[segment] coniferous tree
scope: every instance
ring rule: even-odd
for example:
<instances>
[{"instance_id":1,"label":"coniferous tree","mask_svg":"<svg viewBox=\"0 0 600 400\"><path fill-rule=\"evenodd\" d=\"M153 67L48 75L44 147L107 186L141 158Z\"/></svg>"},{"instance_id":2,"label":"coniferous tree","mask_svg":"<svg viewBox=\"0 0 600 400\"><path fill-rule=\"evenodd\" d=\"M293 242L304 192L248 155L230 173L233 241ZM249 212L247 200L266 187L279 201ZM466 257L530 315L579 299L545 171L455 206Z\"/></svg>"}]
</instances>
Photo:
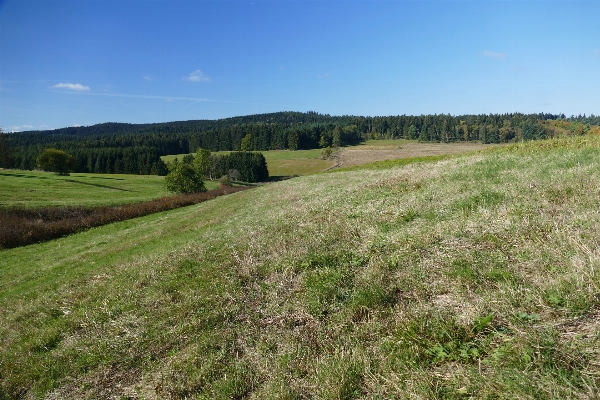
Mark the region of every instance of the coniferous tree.
<instances>
[{"instance_id":1,"label":"coniferous tree","mask_svg":"<svg viewBox=\"0 0 600 400\"><path fill-rule=\"evenodd\" d=\"M0 127L0 168L12 168L14 164L14 159L12 155L12 150L10 146L9 141L8 135L4 134Z\"/></svg>"}]
</instances>

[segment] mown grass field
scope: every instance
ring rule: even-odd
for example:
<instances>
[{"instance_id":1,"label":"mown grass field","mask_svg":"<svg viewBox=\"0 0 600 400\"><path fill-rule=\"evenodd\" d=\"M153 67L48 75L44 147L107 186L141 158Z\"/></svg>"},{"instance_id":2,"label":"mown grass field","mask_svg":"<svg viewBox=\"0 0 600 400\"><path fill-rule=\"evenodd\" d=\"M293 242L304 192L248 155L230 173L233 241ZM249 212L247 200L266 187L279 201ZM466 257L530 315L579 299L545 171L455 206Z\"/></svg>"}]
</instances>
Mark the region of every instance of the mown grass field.
<instances>
[{"instance_id":1,"label":"mown grass field","mask_svg":"<svg viewBox=\"0 0 600 400\"><path fill-rule=\"evenodd\" d=\"M272 184L189 207L104 226L55 241L0 252L0 398L289 398L470 398L595 399L600 395L600 253L598 242L600 235L600 137L580 137L492 148L475 154L385 168L312 175Z\"/></svg>"},{"instance_id":2,"label":"mown grass field","mask_svg":"<svg viewBox=\"0 0 600 400\"><path fill-rule=\"evenodd\" d=\"M447 155L460 154L481 150L491 146L475 142L435 143L422 143L415 140L369 140L357 146L343 148L338 157L338 163L341 168L346 169L374 162L381 162L405 159L415 159L423 157L431 157L435 156L439 157Z\"/></svg>"},{"instance_id":3,"label":"mown grass field","mask_svg":"<svg viewBox=\"0 0 600 400\"><path fill-rule=\"evenodd\" d=\"M48 172L0 169L0 206L8 207L17 206L33 207L44 206L85 206L114 205L144 201L164 196L169 195L164 186L164 177L154 176L115 174L86 174L74 173L69 176L61 176ZM206 185L209 190L218 187L218 183L207 181Z\"/></svg>"}]
</instances>

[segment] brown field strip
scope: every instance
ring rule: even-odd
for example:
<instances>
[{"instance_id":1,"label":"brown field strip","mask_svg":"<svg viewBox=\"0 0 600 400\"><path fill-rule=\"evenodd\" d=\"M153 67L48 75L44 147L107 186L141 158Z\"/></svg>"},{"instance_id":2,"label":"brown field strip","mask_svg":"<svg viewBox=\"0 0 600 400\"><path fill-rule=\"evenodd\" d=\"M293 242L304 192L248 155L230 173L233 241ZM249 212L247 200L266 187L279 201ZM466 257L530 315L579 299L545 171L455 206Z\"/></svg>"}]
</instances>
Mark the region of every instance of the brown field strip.
<instances>
[{"instance_id":1,"label":"brown field strip","mask_svg":"<svg viewBox=\"0 0 600 400\"><path fill-rule=\"evenodd\" d=\"M479 150L491 146L474 142L454 143L426 143L406 142L398 146L359 146L343 149L339 154L339 167L350 167L378 161L392 160L404 158L409 158L450 154L457 154Z\"/></svg>"}]
</instances>

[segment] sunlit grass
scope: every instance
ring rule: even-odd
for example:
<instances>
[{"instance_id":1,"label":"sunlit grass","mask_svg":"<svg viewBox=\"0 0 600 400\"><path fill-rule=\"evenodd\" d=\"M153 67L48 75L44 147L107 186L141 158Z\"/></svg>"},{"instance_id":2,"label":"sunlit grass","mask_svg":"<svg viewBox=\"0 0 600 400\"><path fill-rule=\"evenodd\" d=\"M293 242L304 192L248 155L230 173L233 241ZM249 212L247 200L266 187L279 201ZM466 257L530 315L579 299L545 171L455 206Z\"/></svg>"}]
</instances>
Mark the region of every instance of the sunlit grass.
<instances>
[{"instance_id":1,"label":"sunlit grass","mask_svg":"<svg viewBox=\"0 0 600 400\"><path fill-rule=\"evenodd\" d=\"M4 397L102 398L119 397L160 398L598 398L600 369L599 250L600 138L589 137L519 145L436 161L303 177L269 185L194 206L122 222L51 242L2 252L0 260L0 393Z\"/></svg>"},{"instance_id":2,"label":"sunlit grass","mask_svg":"<svg viewBox=\"0 0 600 400\"><path fill-rule=\"evenodd\" d=\"M28 207L51 206L84 206L115 205L149 200L171 194L164 188L164 177L149 175L106 174L94 174L74 173L69 176L60 176L49 172L14 170L8 170L2 169L0 173L0 206L23 206ZM218 182L206 182L207 189L213 189L219 186Z\"/></svg>"}]
</instances>

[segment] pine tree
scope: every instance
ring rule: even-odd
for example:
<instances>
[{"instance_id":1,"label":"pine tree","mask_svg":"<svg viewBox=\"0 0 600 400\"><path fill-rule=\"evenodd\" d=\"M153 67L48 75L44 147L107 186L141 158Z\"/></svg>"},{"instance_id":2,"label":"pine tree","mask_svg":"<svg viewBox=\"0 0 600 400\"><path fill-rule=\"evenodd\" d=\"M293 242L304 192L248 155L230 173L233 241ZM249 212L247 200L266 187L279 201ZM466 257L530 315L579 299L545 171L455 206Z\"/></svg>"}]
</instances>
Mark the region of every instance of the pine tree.
<instances>
[{"instance_id":1,"label":"pine tree","mask_svg":"<svg viewBox=\"0 0 600 400\"><path fill-rule=\"evenodd\" d=\"M9 168L13 167L14 161L12 154L12 150L10 146L9 141L8 135L4 134L0 127L0 168Z\"/></svg>"}]
</instances>

